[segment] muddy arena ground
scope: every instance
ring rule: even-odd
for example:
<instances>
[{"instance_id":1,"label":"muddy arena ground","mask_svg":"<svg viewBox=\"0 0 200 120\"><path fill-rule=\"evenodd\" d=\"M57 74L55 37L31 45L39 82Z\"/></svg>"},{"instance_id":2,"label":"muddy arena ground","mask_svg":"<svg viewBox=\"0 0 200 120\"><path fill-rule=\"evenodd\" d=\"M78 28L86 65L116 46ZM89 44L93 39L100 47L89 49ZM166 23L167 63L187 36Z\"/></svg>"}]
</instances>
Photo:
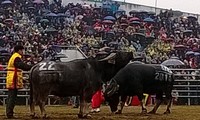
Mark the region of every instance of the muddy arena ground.
<instances>
[{"instance_id":1,"label":"muddy arena ground","mask_svg":"<svg viewBox=\"0 0 200 120\"><path fill-rule=\"evenodd\" d=\"M200 120L200 106L172 106L172 113L169 115L164 115L163 113L165 109L165 105L161 106L156 115L141 115L140 112L141 108L139 106L137 107L135 106L125 107L123 114L119 115L114 115L110 113L109 108L108 106L102 106L101 108L101 112L99 113L92 114L92 120ZM71 106L46 106L46 108L48 115L50 118L48 119L57 120L77 120L77 114L79 111L79 109L72 108ZM19 119L31 119L29 116L29 107L27 106L16 106L15 111L15 116ZM5 119L6 119L5 114L5 108L6 107L2 106L0 108L0 114L1 112L0 119L0 120ZM152 107L147 107L149 111ZM39 114L39 110L37 106L37 111Z\"/></svg>"}]
</instances>

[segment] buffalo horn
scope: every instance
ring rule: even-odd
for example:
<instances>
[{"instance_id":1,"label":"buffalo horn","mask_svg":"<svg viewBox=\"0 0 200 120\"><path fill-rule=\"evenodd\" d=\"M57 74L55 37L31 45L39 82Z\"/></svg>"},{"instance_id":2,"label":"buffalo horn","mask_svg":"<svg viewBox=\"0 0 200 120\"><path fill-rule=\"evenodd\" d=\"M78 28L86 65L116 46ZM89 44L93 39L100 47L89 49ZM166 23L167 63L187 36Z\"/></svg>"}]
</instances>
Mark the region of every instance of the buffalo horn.
<instances>
[{"instance_id":1,"label":"buffalo horn","mask_svg":"<svg viewBox=\"0 0 200 120\"><path fill-rule=\"evenodd\" d=\"M97 61L105 61L113 59L116 55L116 53L111 53L110 55L105 58L104 58L100 60Z\"/></svg>"}]
</instances>

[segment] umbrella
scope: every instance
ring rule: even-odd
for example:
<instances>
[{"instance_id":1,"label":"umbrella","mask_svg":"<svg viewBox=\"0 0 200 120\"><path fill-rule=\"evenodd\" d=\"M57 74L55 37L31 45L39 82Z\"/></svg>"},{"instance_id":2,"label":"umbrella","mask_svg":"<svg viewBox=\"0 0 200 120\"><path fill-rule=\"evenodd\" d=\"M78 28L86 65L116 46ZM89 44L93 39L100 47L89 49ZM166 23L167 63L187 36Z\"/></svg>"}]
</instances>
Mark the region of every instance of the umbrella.
<instances>
[{"instance_id":1,"label":"umbrella","mask_svg":"<svg viewBox=\"0 0 200 120\"><path fill-rule=\"evenodd\" d=\"M145 22L154 23L155 21L151 18L145 18L143 21Z\"/></svg>"},{"instance_id":2,"label":"umbrella","mask_svg":"<svg viewBox=\"0 0 200 120\"><path fill-rule=\"evenodd\" d=\"M140 22L138 21L133 21L128 24L131 24L140 25Z\"/></svg>"},{"instance_id":3,"label":"umbrella","mask_svg":"<svg viewBox=\"0 0 200 120\"><path fill-rule=\"evenodd\" d=\"M182 33L187 34L185 33L190 33L190 34L194 31L190 30L186 30Z\"/></svg>"},{"instance_id":4,"label":"umbrella","mask_svg":"<svg viewBox=\"0 0 200 120\"><path fill-rule=\"evenodd\" d=\"M65 17L68 16L63 13L58 13L57 16L61 17Z\"/></svg>"},{"instance_id":5,"label":"umbrella","mask_svg":"<svg viewBox=\"0 0 200 120\"><path fill-rule=\"evenodd\" d=\"M115 32L110 31L110 32L105 33L108 35L115 35Z\"/></svg>"},{"instance_id":6,"label":"umbrella","mask_svg":"<svg viewBox=\"0 0 200 120\"><path fill-rule=\"evenodd\" d=\"M7 1L3 1L1 4L3 5L4 4L11 4L13 3L9 0L5 0Z\"/></svg>"},{"instance_id":7,"label":"umbrella","mask_svg":"<svg viewBox=\"0 0 200 120\"><path fill-rule=\"evenodd\" d=\"M134 33L133 35L144 37L145 37L145 34L141 33Z\"/></svg>"},{"instance_id":8,"label":"umbrella","mask_svg":"<svg viewBox=\"0 0 200 120\"><path fill-rule=\"evenodd\" d=\"M58 16L54 13L49 13L45 16L50 17L56 17Z\"/></svg>"},{"instance_id":9,"label":"umbrella","mask_svg":"<svg viewBox=\"0 0 200 120\"><path fill-rule=\"evenodd\" d=\"M48 28L43 31L47 33L58 32L55 28L54 28Z\"/></svg>"},{"instance_id":10,"label":"umbrella","mask_svg":"<svg viewBox=\"0 0 200 120\"><path fill-rule=\"evenodd\" d=\"M144 14L149 13L146 11L143 10L139 11L139 13Z\"/></svg>"},{"instance_id":11,"label":"umbrella","mask_svg":"<svg viewBox=\"0 0 200 120\"><path fill-rule=\"evenodd\" d=\"M178 45L174 46L174 49L184 49L188 48L184 45Z\"/></svg>"},{"instance_id":12,"label":"umbrella","mask_svg":"<svg viewBox=\"0 0 200 120\"><path fill-rule=\"evenodd\" d=\"M133 10L128 13L130 14L134 14L139 12L135 10L134 10Z\"/></svg>"},{"instance_id":13,"label":"umbrella","mask_svg":"<svg viewBox=\"0 0 200 120\"><path fill-rule=\"evenodd\" d=\"M130 23L132 21L140 21L140 19L136 17L131 18L129 19Z\"/></svg>"},{"instance_id":14,"label":"umbrella","mask_svg":"<svg viewBox=\"0 0 200 120\"><path fill-rule=\"evenodd\" d=\"M174 41L174 39L172 38L167 38L167 41Z\"/></svg>"},{"instance_id":15,"label":"umbrella","mask_svg":"<svg viewBox=\"0 0 200 120\"><path fill-rule=\"evenodd\" d=\"M102 8L105 9L111 9L111 6L109 5L103 5Z\"/></svg>"},{"instance_id":16,"label":"umbrella","mask_svg":"<svg viewBox=\"0 0 200 120\"><path fill-rule=\"evenodd\" d=\"M127 26L129 25L125 23L123 23L119 25L123 26Z\"/></svg>"},{"instance_id":17,"label":"umbrella","mask_svg":"<svg viewBox=\"0 0 200 120\"><path fill-rule=\"evenodd\" d=\"M107 46L110 46L115 45L113 46L118 45L118 42L111 42L107 44L109 45Z\"/></svg>"},{"instance_id":18,"label":"umbrella","mask_svg":"<svg viewBox=\"0 0 200 120\"><path fill-rule=\"evenodd\" d=\"M97 11L102 9L100 8L102 7L94 7L93 10L97 10Z\"/></svg>"},{"instance_id":19,"label":"umbrella","mask_svg":"<svg viewBox=\"0 0 200 120\"><path fill-rule=\"evenodd\" d=\"M125 12L125 10L121 9L120 9L115 12Z\"/></svg>"},{"instance_id":20,"label":"umbrella","mask_svg":"<svg viewBox=\"0 0 200 120\"><path fill-rule=\"evenodd\" d=\"M200 56L200 53L199 52L195 52L194 55L196 56Z\"/></svg>"},{"instance_id":21,"label":"umbrella","mask_svg":"<svg viewBox=\"0 0 200 120\"><path fill-rule=\"evenodd\" d=\"M155 15L156 13L151 11L146 14L150 15Z\"/></svg>"},{"instance_id":22,"label":"umbrella","mask_svg":"<svg viewBox=\"0 0 200 120\"><path fill-rule=\"evenodd\" d=\"M103 23L108 24L112 24L114 23L110 20L105 20L103 21L101 22Z\"/></svg>"},{"instance_id":23,"label":"umbrella","mask_svg":"<svg viewBox=\"0 0 200 120\"><path fill-rule=\"evenodd\" d=\"M33 3L38 4L43 4L45 3L41 0L36 0L34 1L33 2Z\"/></svg>"},{"instance_id":24,"label":"umbrella","mask_svg":"<svg viewBox=\"0 0 200 120\"><path fill-rule=\"evenodd\" d=\"M0 32L0 36L3 35L3 32Z\"/></svg>"},{"instance_id":25,"label":"umbrella","mask_svg":"<svg viewBox=\"0 0 200 120\"><path fill-rule=\"evenodd\" d=\"M166 60L160 64L167 66L184 66L185 64L181 61L177 59L170 59Z\"/></svg>"},{"instance_id":26,"label":"umbrella","mask_svg":"<svg viewBox=\"0 0 200 120\"><path fill-rule=\"evenodd\" d=\"M73 7L72 10L75 10L79 11L81 9L78 7Z\"/></svg>"},{"instance_id":27,"label":"umbrella","mask_svg":"<svg viewBox=\"0 0 200 120\"><path fill-rule=\"evenodd\" d=\"M169 58L172 59L178 59L179 61L179 57L173 56Z\"/></svg>"},{"instance_id":28,"label":"umbrella","mask_svg":"<svg viewBox=\"0 0 200 120\"><path fill-rule=\"evenodd\" d=\"M34 7L30 7L32 6L28 7L29 10L34 9L36 8Z\"/></svg>"},{"instance_id":29,"label":"umbrella","mask_svg":"<svg viewBox=\"0 0 200 120\"><path fill-rule=\"evenodd\" d=\"M50 13L51 13L51 11L47 9L43 9L42 12L47 14Z\"/></svg>"},{"instance_id":30,"label":"umbrella","mask_svg":"<svg viewBox=\"0 0 200 120\"><path fill-rule=\"evenodd\" d=\"M8 53L1 53L1 56L10 56L12 54L10 53L6 52Z\"/></svg>"},{"instance_id":31,"label":"umbrella","mask_svg":"<svg viewBox=\"0 0 200 120\"><path fill-rule=\"evenodd\" d=\"M9 23L13 22L13 19L5 19L4 21L5 23Z\"/></svg>"},{"instance_id":32,"label":"umbrella","mask_svg":"<svg viewBox=\"0 0 200 120\"><path fill-rule=\"evenodd\" d=\"M146 40L148 44L151 44L155 39L155 37L153 36L146 36Z\"/></svg>"},{"instance_id":33,"label":"umbrella","mask_svg":"<svg viewBox=\"0 0 200 120\"><path fill-rule=\"evenodd\" d=\"M198 19L194 16L189 16L186 18L196 20Z\"/></svg>"},{"instance_id":34,"label":"umbrella","mask_svg":"<svg viewBox=\"0 0 200 120\"><path fill-rule=\"evenodd\" d=\"M91 7L92 6L86 4L81 6L86 9L86 8L90 9Z\"/></svg>"},{"instance_id":35,"label":"umbrella","mask_svg":"<svg viewBox=\"0 0 200 120\"><path fill-rule=\"evenodd\" d=\"M8 51L4 49L0 49L0 53L8 53Z\"/></svg>"},{"instance_id":36,"label":"umbrella","mask_svg":"<svg viewBox=\"0 0 200 120\"><path fill-rule=\"evenodd\" d=\"M79 18L79 20L83 18L83 15L78 15L78 17L77 15L75 19L78 20Z\"/></svg>"},{"instance_id":37,"label":"umbrella","mask_svg":"<svg viewBox=\"0 0 200 120\"><path fill-rule=\"evenodd\" d=\"M103 19L106 20L116 20L116 18L112 16L107 16Z\"/></svg>"},{"instance_id":38,"label":"umbrella","mask_svg":"<svg viewBox=\"0 0 200 120\"><path fill-rule=\"evenodd\" d=\"M42 19L41 18L40 23L44 23L42 22L47 23L50 21L47 19Z\"/></svg>"},{"instance_id":39,"label":"umbrella","mask_svg":"<svg viewBox=\"0 0 200 120\"><path fill-rule=\"evenodd\" d=\"M188 51L188 53L187 51L185 55L194 55L194 52L192 51Z\"/></svg>"}]
</instances>

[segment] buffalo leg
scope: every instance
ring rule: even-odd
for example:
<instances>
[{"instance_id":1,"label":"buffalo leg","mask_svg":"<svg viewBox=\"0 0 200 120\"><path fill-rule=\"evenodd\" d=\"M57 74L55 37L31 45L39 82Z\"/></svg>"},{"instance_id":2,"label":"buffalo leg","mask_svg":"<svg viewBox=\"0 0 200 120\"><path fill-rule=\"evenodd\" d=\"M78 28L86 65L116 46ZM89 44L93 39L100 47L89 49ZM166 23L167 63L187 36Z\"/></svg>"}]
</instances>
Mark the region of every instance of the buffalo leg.
<instances>
[{"instance_id":1,"label":"buffalo leg","mask_svg":"<svg viewBox=\"0 0 200 120\"><path fill-rule=\"evenodd\" d=\"M140 98L138 95L138 98L140 102L140 104L142 108L142 114L146 114L147 112L146 106L145 103L146 105L145 100L145 96L144 98L143 93Z\"/></svg>"},{"instance_id":2,"label":"buffalo leg","mask_svg":"<svg viewBox=\"0 0 200 120\"><path fill-rule=\"evenodd\" d=\"M30 109L31 115L30 115L34 120L34 118L38 118L36 115L35 111L36 99L36 95L38 94L34 93L32 86L30 88ZM31 85L32 85L32 84L31 83Z\"/></svg>"},{"instance_id":3,"label":"buffalo leg","mask_svg":"<svg viewBox=\"0 0 200 120\"><path fill-rule=\"evenodd\" d=\"M48 97L48 94L49 92L47 88L46 91L43 92L46 94L41 94L40 97L41 98L39 102L39 105L41 113L42 118L48 118L46 112L45 107L45 103Z\"/></svg>"},{"instance_id":4,"label":"buffalo leg","mask_svg":"<svg viewBox=\"0 0 200 120\"><path fill-rule=\"evenodd\" d=\"M157 110L162 102L163 98L163 93L162 92L158 92L160 93L156 94L156 103L154 107L149 113L151 114L155 114Z\"/></svg>"},{"instance_id":5,"label":"buffalo leg","mask_svg":"<svg viewBox=\"0 0 200 120\"><path fill-rule=\"evenodd\" d=\"M164 94L166 94L167 104L167 108L165 112L163 113L165 114L169 114L170 113L170 109L172 102L172 98L171 91L173 90L166 90L168 91Z\"/></svg>"},{"instance_id":6,"label":"buffalo leg","mask_svg":"<svg viewBox=\"0 0 200 120\"><path fill-rule=\"evenodd\" d=\"M114 114L121 114L126 101L127 97L128 96L122 96L121 98L120 105L120 109L118 109L118 111Z\"/></svg>"},{"instance_id":7,"label":"buffalo leg","mask_svg":"<svg viewBox=\"0 0 200 120\"><path fill-rule=\"evenodd\" d=\"M80 101L80 110L78 116L80 118L84 117L83 116L84 103L83 102L82 97L79 98L81 98Z\"/></svg>"},{"instance_id":8,"label":"buffalo leg","mask_svg":"<svg viewBox=\"0 0 200 120\"><path fill-rule=\"evenodd\" d=\"M82 97L81 95L80 100L80 110L78 116L80 118L89 118L92 116L90 115L89 114L89 105L90 105L87 101L86 103L85 97Z\"/></svg>"},{"instance_id":9,"label":"buffalo leg","mask_svg":"<svg viewBox=\"0 0 200 120\"><path fill-rule=\"evenodd\" d=\"M113 113L117 113L116 112L118 109L118 105L120 100L119 99L119 95L118 94L114 94L112 97L112 99L115 101L111 101L110 100L109 105L111 109L111 112ZM114 103L111 103L112 102Z\"/></svg>"},{"instance_id":10,"label":"buffalo leg","mask_svg":"<svg viewBox=\"0 0 200 120\"><path fill-rule=\"evenodd\" d=\"M41 113L42 118L47 118L47 116L45 108L45 100L43 100L39 102L39 105Z\"/></svg>"},{"instance_id":11,"label":"buffalo leg","mask_svg":"<svg viewBox=\"0 0 200 120\"><path fill-rule=\"evenodd\" d=\"M37 118L35 111L35 104L36 102L34 97L31 101L30 105L31 115L32 118Z\"/></svg>"},{"instance_id":12,"label":"buffalo leg","mask_svg":"<svg viewBox=\"0 0 200 120\"><path fill-rule=\"evenodd\" d=\"M137 95L140 102L141 108L142 106L142 110L141 114L146 114L147 112L147 110L145 104L145 98L142 91L140 91L138 95ZM142 90L142 87L141 88Z\"/></svg>"}]
</instances>

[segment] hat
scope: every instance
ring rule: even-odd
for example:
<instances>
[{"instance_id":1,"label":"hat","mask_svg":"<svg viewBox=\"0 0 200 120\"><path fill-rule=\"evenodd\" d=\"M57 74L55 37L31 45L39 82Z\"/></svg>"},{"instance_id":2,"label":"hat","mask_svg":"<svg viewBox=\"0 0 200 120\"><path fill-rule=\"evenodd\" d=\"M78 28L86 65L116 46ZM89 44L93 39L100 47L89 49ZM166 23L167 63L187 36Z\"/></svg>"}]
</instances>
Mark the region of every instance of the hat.
<instances>
[{"instance_id":1,"label":"hat","mask_svg":"<svg viewBox=\"0 0 200 120\"><path fill-rule=\"evenodd\" d=\"M17 52L20 50L23 50L25 48L21 45L17 45L14 47L14 51Z\"/></svg>"}]
</instances>

